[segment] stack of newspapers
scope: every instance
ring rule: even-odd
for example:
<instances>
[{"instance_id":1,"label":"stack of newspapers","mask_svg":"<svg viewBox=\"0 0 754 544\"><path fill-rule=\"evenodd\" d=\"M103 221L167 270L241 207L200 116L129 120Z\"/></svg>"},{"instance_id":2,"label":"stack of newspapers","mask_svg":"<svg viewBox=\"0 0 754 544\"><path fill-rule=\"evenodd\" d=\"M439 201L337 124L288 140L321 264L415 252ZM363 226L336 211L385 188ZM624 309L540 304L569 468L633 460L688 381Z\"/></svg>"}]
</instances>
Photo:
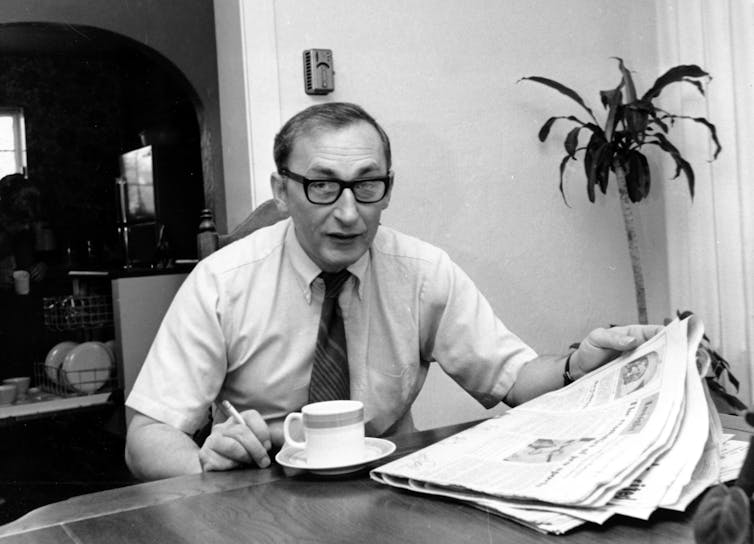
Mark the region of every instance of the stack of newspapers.
<instances>
[{"instance_id":1,"label":"stack of newspapers","mask_svg":"<svg viewBox=\"0 0 754 544\"><path fill-rule=\"evenodd\" d=\"M702 357L697 363L697 349L704 332L700 321L693 316L682 321L676 319L651 340L565 388L549 393L421 450L371 471L371 477L378 482L418 492L452 498L509 518L543 532L561 534L587 522L602 524L615 513L645 520L658 508L682 511L708 487L721 481L721 453L725 445L720 421L702 377L708 372Z\"/></svg>"}]
</instances>

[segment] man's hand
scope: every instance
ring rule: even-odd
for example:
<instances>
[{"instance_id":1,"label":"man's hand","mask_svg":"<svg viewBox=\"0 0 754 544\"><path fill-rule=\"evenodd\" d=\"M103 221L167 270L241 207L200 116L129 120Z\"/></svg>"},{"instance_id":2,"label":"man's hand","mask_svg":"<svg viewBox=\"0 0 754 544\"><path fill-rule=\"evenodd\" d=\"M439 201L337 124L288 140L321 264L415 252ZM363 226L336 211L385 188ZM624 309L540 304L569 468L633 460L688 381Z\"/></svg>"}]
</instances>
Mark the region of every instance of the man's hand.
<instances>
[{"instance_id":1,"label":"man's hand","mask_svg":"<svg viewBox=\"0 0 754 544\"><path fill-rule=\"evenodd\" d=\"M570 372L574 379L578 378L614 359L622 352L633 349L654 336L664 328L659 325L630 325L614 327L609 329L599 328L592 331L571 356L570 363Z\"/></svg>"},{"instance_id":2,"label":"man's hand","mask_svg":"<svg viewBox=\"0 0 754 544\"><path fill-rule=\"evenodd\" d=\"M270 430L261 415L255 410L249 410L241 413L245 423L241 424L231 417L224 422L213 426L210 436L206 439L199 452L199 459L203 471L219 471L232 469L242 465L255 464L261 468L266 468L271 464L268 452L272 446Z\"/></svg>"}]
</instances>

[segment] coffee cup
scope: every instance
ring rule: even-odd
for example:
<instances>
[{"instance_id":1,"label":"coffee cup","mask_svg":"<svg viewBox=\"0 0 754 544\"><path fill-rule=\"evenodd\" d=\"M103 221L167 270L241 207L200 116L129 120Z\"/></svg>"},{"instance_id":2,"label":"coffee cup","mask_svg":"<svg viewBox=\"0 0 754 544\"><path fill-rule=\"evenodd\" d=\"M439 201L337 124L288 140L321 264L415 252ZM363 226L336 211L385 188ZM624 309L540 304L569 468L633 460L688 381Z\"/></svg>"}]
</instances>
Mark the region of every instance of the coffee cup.
<instances>
[{"instance_id":1,"label":"coffee cup","mask_svg":"<svg viewBox=\"0 0 754 544\"><path fill-rule=\"evenodd\" d=\"M29 294L30 288L30 273L25 270L15 270L12 275L13 276L15 292L20 295L24 295Z\"/></svg>"},{"instance_id":2,"label":"coffee cup","mask_svg":"<svg viewBox=\"0 0 754 544\"><path fill-rule=\"evenodd\" d=\"M364 407L362 402L351 400L336 400L313 403L304 406L301 411L288 414L283 426L286 445L304 449L307 465L316 467L335 466L345 466L358 463L365 458ZM297 422L303 427L305 441L296 440L291 435L291 425Z\"/></svg>"},{"instance_id":3,"label":"coffee cup","mask_svg":"<svg viewBox=\"0 0 754 544\"><path fill-rule=\"evenodd\" d=\"M4 379L2 383L6 385L13 385L16 389L16 400L22 400L26 398L28 391L30 383L30 377L15 377Z\"/></svg>"}]
</instances>

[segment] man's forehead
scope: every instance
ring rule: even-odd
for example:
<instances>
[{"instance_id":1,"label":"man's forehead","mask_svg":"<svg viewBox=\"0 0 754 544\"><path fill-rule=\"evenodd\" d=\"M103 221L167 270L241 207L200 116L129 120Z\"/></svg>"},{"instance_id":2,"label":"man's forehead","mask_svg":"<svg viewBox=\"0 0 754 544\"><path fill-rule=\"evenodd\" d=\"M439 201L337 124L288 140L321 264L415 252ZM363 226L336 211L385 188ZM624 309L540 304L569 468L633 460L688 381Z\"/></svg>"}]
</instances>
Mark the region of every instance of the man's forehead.
<instances>
[{"instance_id":1,"label":"man's forehead","mask_svg":"<svg viewBox=\"0 0 754 544\"><path fill-rule=\"evenodd\" d=\"M338 127L326 126L317 126L301 132L295 140L291 152L291 158L304 159L308 161L316 160L318 156L325 160L354 160L372 157L380 162L384 162L385 156L384 145L377 130L367 122L357 122L347 125Z\"/></svg>"},{"instance_id":2,"label":"man's forehead","mask_svg":"<svg viewBox=\"0 0 754 544\"><path fill-rule=\"evenodd\" d=\"M355 134L358 133L369 139L374 138L381 142L380 136L376 128L367 122L361 120L357 120L346 124L337 126L311 122L303 126L295 139L295 142L305 139L316 139L332 137L345 133Z\"/></svg>"}]
</instances>

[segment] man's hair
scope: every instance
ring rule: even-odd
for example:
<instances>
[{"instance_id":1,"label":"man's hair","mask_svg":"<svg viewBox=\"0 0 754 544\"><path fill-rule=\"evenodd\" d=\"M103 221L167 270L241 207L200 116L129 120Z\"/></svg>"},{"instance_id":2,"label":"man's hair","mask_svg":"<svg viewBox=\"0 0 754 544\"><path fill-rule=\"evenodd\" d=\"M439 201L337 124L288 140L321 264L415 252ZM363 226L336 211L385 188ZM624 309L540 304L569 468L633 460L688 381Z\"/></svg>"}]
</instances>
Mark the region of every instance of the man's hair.
<instances>
[{"instance_id":1,"label":"man's hair","mask_svg":"<svg viewBox=\"0 0 754 544\"><path fill-rule=\"evenodd\" d=\"M382 142L388 170L391 166L391 151L389 138L377 121L362 108L356 104L341 102L329 102L308 107L287 121L276 136L274 142L274 159L278 170L286 168L289 156L297 139L323 129L337 129L361 122L365 122L374 127L378 133Z\"/></svg>"}]
</instances>

